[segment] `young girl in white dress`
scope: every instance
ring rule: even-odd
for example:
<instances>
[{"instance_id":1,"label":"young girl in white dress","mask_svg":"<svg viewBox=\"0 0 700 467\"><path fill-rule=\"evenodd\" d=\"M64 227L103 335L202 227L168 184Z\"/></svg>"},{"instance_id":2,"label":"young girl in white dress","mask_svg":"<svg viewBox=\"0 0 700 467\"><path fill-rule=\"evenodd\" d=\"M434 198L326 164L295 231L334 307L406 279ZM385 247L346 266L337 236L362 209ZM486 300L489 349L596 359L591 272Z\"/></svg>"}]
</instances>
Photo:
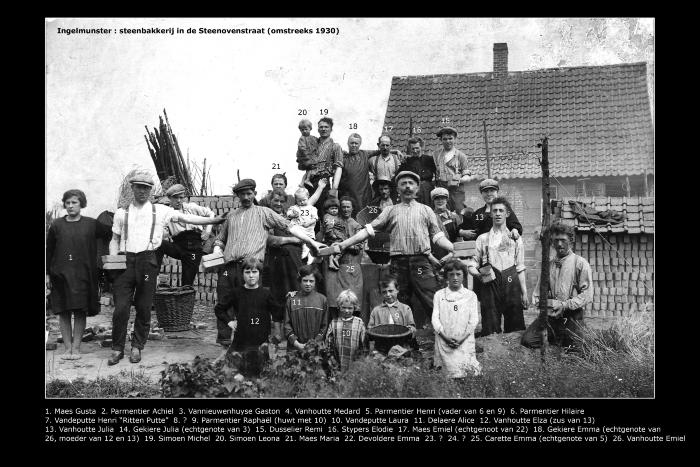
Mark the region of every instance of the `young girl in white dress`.
<instances>
[{"instance_id":1,"label":"young girl in white dress","mask_svg":"<svg viewBox=\"0 0 700 467\"><path fill-rule=\"evenodd\" d=\"M449 286L436 292L434 296L434 306L432 316L432 323L435 333L434 362L436 368L442 367L452 378L463 378L470 374L477 375L481 374L481 367L475 355L475 339L474 332L478 322L477 296L474 292L464 287L463 282L467 274L467 267L459 260L455 259L447 262L442 270Z\"/></svg>"}]
</instances>

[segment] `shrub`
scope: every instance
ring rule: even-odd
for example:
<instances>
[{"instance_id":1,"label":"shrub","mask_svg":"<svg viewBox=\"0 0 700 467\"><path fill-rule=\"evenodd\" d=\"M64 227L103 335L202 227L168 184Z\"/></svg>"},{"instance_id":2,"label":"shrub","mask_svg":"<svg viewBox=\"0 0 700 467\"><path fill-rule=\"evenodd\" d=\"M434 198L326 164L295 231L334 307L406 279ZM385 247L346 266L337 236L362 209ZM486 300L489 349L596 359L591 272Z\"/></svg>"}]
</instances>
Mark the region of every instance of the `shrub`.
<instances>
[{"instance_id":1,"label":"shrub","mask_svg":"<svg viewBox=\"0 0 700 467\"><path fill-rule=\"evenodd\" d=\"M88 381L81 377L73 381L57 379L51 380L46 387L46 397L69 398L113 398L136 397L154 397L158 395L158 388L144 372L138 373L131 372L129 381L114 375L106 377L100 377ZM119 376L129 376L125 371Z\"/></svg>"}]
</instances>

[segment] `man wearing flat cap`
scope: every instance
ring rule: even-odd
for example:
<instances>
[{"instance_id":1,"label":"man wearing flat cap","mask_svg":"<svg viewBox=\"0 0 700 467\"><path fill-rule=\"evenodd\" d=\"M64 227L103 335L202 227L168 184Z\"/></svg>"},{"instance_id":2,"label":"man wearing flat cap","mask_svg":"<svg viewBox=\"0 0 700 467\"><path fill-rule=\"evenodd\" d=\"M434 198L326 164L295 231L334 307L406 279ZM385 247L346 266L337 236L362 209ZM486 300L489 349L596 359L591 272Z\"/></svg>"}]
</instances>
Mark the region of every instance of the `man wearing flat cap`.
<instances>
[{"instance_id":1,"label":"man wearing flat cap","mask_svg":"<svg viewBox=\"0 0 700 467\"><path fill-rule=\"evenodd\" d=\"M182 264L182 273L181 286L193 285L194 279L198 271L202 255L202 242L207 240L211 234L212 224L207 225L203 230L199 225L188 224L181 220L176 222L172 220L167 223L165 228L171 240L163 240L161 246L157 251L158 262L161 263L163 255L166 254L170 257L181 260ZM166 191L170 204L170 208L183 213L206 217L214 218L215 214L211 209L197 204L184 202L187 198L186 188L180 184L175 184Z\"/></svg>"},{"instance_id":2,"label":"man wearing flat cap","mask_svg":"<svg viewBox=\"0 0 700 467\"><path fill-rule=\"evenodd\" d=\"M448 204L449 209L455 211L461 209L465 196L461 184L470 181L472 173L468 166L467 155L455 147L457 132L453 127L445 126L440 129L436 134L440 139L443 147L441 151L434 155L436 170L436 186L440 187L447 188L450 194L450 198Z\"/></svg>"},{"instance_id":3,"label":"man wearing flat cap","mask_svg":"<svg viewBox=\"0 0 700 467\"><path fill-rule=\"evenodd\" d=\"M129 179L135 200L125 209L119 208L115 214L112 229L113 235L109 247L110 255L125 254L127 267L116 279L113 286L115 308L113 316L112 347L113 352L108 361L109 366L118 363L123 357L131 305L133 300L135 305L136 313L131 343L131 354L129 360L133 363L138 363L141 359L141 352L147 340L150 328L151 308L156 287L159 270L158 259L156 253L161 245L166 225L171 222L183 222L189 224L204 225L222 223L222 218L203 217L178 211L162 204L153 204L149 200L154 182L152 174L146 170L139 170Z\"/></svg>"},{"instance_id":4,"label":"man wearing flat cap","mask_svg":"<svg viewBox=\"0 0 700 467\"><path fill-rule=\"evenodd\" d=\"M232 305L234 289L243 285L243 260L254 257L264 263L266 245L270 229L276 229L288 232L308 245L313 255L318 255L318 248L324 245L310 238L303 227L299 225L292 225L289 220L269 208L254 204L256 184L253 179L243 179L232 189L240 201L240 207L231 211L228 215L214 243L214 252L223 253L225 264L219 269L217 288L217 303L214 309L217 320L217 342L225 346L230 345L232 329L228 326L229 318L228 310ZM274 323L280 323L284 318L276 313L272 316Z\"/></svg>"},{"instance_id":5,"label":"man wearing flat cap","mask_svg":"<svg viewBox=\"0 0 700 467\"><path fill-rule=\"evenodd\" d=\"M479 236L490 231L493 225L493 221L491 215L491 202L498 196L499 188L499 183L493 179L485 179L479 185L480 192L485 203L485 205L475 211L471 217L465 216L463 223L459 228L459 235L468 240L474 240ZM523 228L514 212L511 211L506 220L506 226L513 240L517 240L522 234Z\"/></svg>"},{"instance_id":6,"label":"man wearing flat cap","mask_svg":"<svg viewBox=\"0 0 700 467\"><path fill-rule=\"evenodd\" d=\"M337 244L341 250L375 236L375 232L386 232L390 234L390 271L398 277L399 300L404 303L408 303L412 294L416 295L423 310L423 316L418 315L417 324L421 325L432 315L433 297L439 285L428 257L431 251L431 241L449 252L454 252L453 245L446 237L433 210L429 207L416 201L415 197L420 181L419 174L407 171L397 174L396 181L401 198L400 203L384 208L380 215L350 238Z\"/></svg>"},{"instance_id":7,"label":"man wearing flat cap","mask_svg":"<svg viewBox=\"0 0 700 467\"><path fill-rule=\"evenodd\" d=\"M443 231L448 239L452 242L458 241L458 228L461 223L461 216L448 209L448 203L449 193L446 188L438 187L431 191L430 196L434 206L434 211ZM433 243L432 250L432 254L428 257L437 271L453 256L447 250Z\"/></svg>"}]
</instances>

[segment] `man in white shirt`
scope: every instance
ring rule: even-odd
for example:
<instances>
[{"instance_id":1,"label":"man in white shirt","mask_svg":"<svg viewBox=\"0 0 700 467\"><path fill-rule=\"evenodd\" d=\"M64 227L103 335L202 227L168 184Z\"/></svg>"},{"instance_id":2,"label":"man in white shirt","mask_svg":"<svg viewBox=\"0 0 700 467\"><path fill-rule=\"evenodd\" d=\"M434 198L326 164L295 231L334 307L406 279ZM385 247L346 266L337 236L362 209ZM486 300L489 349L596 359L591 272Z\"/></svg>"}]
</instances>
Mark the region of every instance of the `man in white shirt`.
<instances>
[{"instance_id":1,"label":"man in white shirt","mask_svg":"<svg viewBox=\"0 0 700 467\"><path fill-rule=\"evenodd\" d=\"M113 286L115 308L113 316L112 345L112 354L108 360L109 366L118 363L123 357L132 297L134 301L136 312L130 359L131 363L138 363L141 359L141 352L146 342L150 328L151 308L156 287L159 268L156 253L161 244L165 226L170 221L201 225L223 223L223 218L203 217L182 213L162 204L152 204L149 200L154 183L152 174L146 169L135 173L129 181L134 195L134 201L125 209L119 208L114 216L113 235L109 247L110 255L125 254L127 268L116 279Z\"/></svg>"},{"instance_id":2,"label":"man in white shirt","mask_svg":"<svg viewBox=\"0 0 700 467\"><path fill-rule=\"evenodd\" d=\"M164 226L170 237L170 240L163 240L160 248L156 251L159 266L165 253L170 257L181 260L182 266L182 273L181 286L192 285L199 268L200 261L203 254L202 247L202 242L209 238L211 234L212 224L208 225L203 229L198 225L191 225L182 220L176 221L172 220ZM197 204L184 202L187 198L186 188L180 184L175 184L166 191L170 203L170 207L181 213L213 218L215 214L211 209Z\"/></svg>"},{"instance_id":3,"label":"man in white shirt","mask_svg":"<svg viewBox=\"0 0 700 467\"><path fill-rule=\"evenodd\" d=\"M501 317L503 317L503 332L507 333L525 329L523 309L527 307L528 302L524 258L524 248L521 236L514 241L506 225L506 219L512 210L508 201L502 197L498 197L491 203L491 213L493 220L492 229L476 238L476 255L468 260L468 272L480 282L480 295L482 322L481 337L495 332L501 333ZM495 278L489 281L490 275L482 274L478 268L482 268L489 264Z\"/></svg>"}]
</instances>

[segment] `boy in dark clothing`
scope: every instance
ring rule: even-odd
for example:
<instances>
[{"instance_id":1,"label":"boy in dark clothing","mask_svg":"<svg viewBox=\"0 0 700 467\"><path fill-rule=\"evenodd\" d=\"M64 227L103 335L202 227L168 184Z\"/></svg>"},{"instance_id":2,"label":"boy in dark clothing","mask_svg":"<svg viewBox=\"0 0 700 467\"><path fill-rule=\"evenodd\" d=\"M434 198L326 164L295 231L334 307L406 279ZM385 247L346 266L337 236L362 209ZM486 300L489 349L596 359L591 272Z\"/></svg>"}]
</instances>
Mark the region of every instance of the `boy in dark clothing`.
<instances>
[{"instance_id":1,"label":"boy in dark clothing","mask_svg":"<svg viewBox=\"0 0 700 467\"><path fill-rule=\"evenodd\" d=\"M486 204L480 208L475 210L471 218L464 216L463 221L459 228L459 235L466 240L475 240L479 236L489 231L493 226L493 222L490 211L490 207L493 200L498 196L499 186L498 181L491 179L485 179L480 183L479 188L483 199ZM523 234L523 227L512 210L506 220L506 227L511 233L513 240L517 240Z\"/></svg>"}]
</instances>

